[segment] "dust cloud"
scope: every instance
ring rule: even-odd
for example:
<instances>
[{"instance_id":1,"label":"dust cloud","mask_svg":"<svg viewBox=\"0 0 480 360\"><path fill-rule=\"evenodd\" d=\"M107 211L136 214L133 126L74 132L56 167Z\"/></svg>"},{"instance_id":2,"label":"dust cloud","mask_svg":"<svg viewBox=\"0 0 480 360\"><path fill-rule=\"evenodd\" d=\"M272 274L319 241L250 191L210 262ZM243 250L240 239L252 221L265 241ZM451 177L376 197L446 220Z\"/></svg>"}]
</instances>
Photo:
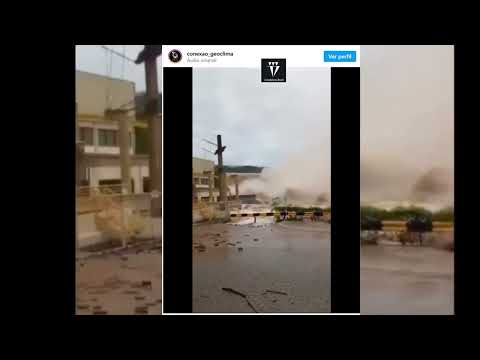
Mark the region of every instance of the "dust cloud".
<instances>
[{"instance_id":1,"label":"dust cloud","mask_svg":"<svg viewBox=\"0 0 480 360\"><path fill-rule=\"evenodd\" d=\"M423 206L432 210L453 205L454 133L454 57L452 46L361 46L361 53L361 203L385 207L400 205L416 205Z\"/></svg>"},{"instance_id":2,"label":"dust cloud","mask_svg":"<svg viewBox=\"0 0 480 360\"><path fill-rule=\"evenodd\" d=\"M240 185L241 193L254 193L261 195L256 197L266 202L271 202L275 197L283 205L311 206L316 205L325 207L330 205L330 176L331 172L330 155L331 144L329 133L328 136L319 136L315 142L311 142L302 149L286 158L279 166L264 169L259 177L247 179ZM308 139L311 135L306 134L304 138Z\"/></svg>"}]
</instances>

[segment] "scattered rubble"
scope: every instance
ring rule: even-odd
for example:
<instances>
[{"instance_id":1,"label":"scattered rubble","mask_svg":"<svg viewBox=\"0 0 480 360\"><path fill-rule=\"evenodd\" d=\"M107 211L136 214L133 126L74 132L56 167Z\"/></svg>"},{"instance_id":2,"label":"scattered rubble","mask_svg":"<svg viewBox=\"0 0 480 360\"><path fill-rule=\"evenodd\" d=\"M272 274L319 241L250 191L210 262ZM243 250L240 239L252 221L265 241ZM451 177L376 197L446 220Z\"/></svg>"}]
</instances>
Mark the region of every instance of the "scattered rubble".
<instances>
[{"instance_id":1,"label":"scattered rubble","mask_svg":"<svg viewBox=\"0 0 480 360\"><path fill-rule=\"evenodd\" d=\"M264 291L270 293L285 295L289 295L285 292L280 291L272 290L267 289L267 290Z\"/></svg>"},{"instance_id":2,"label":"scattered rubble","mask_svg":"<svg viewBox=\"0 0 480 360\"><path fill-rule=\"evenodd\" d=\"M103 310L96 310L91 314L96 315L107 315L108 313L107 311Z\"/></svg>"},{"instance_id":3,"label":"scattered rubble","mask_svg":"<svg viewBox=\"0 0 480 360\"><path fill-rule=\"evenodd\" d=\"M135 307L135 314L148 314L148 307L146 306L139 306Z\"/></svg>"},{"instance_id":4,"label":"scattered rubble","mask_svg":"<svg viewBox=\"0 0 480 360\"><path fill-rule=\"evenodd\" d=\"M232 293L243 297L246 298L247 295L235 290L231 288L226 288L222 287L222 291L223 289L224 291Z\"/></svg>"}]
</instances>

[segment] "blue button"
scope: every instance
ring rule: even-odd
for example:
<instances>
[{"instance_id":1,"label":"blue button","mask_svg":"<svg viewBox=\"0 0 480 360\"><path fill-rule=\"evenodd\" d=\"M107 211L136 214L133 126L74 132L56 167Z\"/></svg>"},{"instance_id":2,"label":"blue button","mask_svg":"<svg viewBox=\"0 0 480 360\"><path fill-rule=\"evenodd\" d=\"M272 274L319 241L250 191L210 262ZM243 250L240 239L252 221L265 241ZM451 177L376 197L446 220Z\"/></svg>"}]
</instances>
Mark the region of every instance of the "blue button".
<instances>
[{"instance_id":1,"label":"blue button","mask_svg":"<svg viewBox=\"0 0 480 360\"><path fill-rule=\"evenodd\" d=\"M324 51L324 62L356 62L356 51Z\"/></svg>"}]
</instances>

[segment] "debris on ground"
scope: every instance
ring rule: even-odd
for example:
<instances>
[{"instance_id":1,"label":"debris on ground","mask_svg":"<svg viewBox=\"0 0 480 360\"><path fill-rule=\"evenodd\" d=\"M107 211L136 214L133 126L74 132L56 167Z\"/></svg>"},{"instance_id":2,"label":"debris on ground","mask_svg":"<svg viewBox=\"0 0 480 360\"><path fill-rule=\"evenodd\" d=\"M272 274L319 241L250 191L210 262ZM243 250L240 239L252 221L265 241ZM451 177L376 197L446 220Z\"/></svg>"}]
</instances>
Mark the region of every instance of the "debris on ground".
<instances>
[{"instance_id":1,"label":"debris on ground","mask_svg":"<svg viewBox=\"0 0 480 360\"><path fill-rule=\"evenodd\" d=\"M231 288L226 288L222 287L222 290L228 292L241 296L245 298L246 298L247 295L240 292Z\"/></svg>"},{"instance_id":2,"label":"debris on ground","mask_svg":"<svg viewBox=\"0 0 480 360\"><path fill-rule=\"evenodd\" d=\"M138 294L138 291L134 290L126 290L122 293L129 295L133 295Z\"/></svg>"},{"instance_id":3,"label":"debris on ground","mask_svg":"<svg viewBox=\"0 0 480 360\"><path fill-rule=\"evenodd\" d=\"M246 294L244 294L234 289L230 288L223 288L222 286L222 290L238 295L244 298L251 309L256 313L258 313L258 311L257 310L249 300Z\"/></svg>"},{"instance_id":4,"label":"debris on ground","mask_svg":"<svg viewBox=\"0 0 480 360\"><path fill-rule=\"evenodd\" d=\"M94 312L93 310L93 315L107 315L108 313L107 311L103 310L95 310Z\"/></svg>"},{"instance_id":5,"label":"debris on ground","mask_svg":"<svg viewBox=\"0 0 480 360\"><path fill-rule=\"evenodd\" d=\"M264 291L270 293L285 295L289 295L285 292L280 291L272 290L267 289L267 290Z\"/></svg>"},{"instance_id":6,"label":"debris on ground","mask_svg":"<svg viewBox=\"0 0 480 360\"><path fill-rule=\"evenodd\" d=\"M138 314L148 314L148 307L146 306L139 306L135 308L135 313Z\"/></svg>"},{"instance_id":7,"label":"debris on ground","mask_svg":"<svg viewBox=\"0 0 480 360\"><path fill-rule=\"evenodd\" d=\"M248 299L247 297L246 299L247 303L255 313L258 313L257 309L254 307Z\"/></svg>"},{"instance_id":8,"label":"debris on ground","mask_svg":"<svg viewBox=\"0 0 480 360\"><path fill-rule=\"evenodd\" d=\"M148 280L143 280L145 281L142 281L141 285L143 286L141 287L146 287L151 289L152 287L152 282Z\"/></svg>"}]
</instances>

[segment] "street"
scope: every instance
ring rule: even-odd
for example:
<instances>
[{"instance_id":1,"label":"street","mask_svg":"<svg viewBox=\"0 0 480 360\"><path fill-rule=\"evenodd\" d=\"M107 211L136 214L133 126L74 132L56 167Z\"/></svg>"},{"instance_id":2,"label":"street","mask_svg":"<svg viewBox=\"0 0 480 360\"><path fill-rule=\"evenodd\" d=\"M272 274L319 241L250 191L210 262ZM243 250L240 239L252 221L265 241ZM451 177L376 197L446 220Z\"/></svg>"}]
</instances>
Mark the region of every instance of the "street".
<instances>
[{"instance_id":1,"label":"street","mask_svg":"<svg viewBox=\"0 0 480 360\"><path fill-rule=\"evenodd\" d=\"M361 314L394 315L453 314L454 294L454 252L427 247L411 246L404 246L373 245L361 247Z\"/></svg>"},{"instance_id":2,"label":"street","mask_svg":"<svg viewBox=\"0 0 480 360\"><path fill-rule=\"evenodd\" d=\"M292 312L307 313L330 312L330 225L325 223L312 223L288 222L274 224L264 218L258 218L257 223L248 225L248 219L240 220L246 225L222 224L201 224L193 227L193 313L230 313L263 312L267 313Z\"/></svg>"},{"instance_id":3,"label":"street","mask_svg":"<svg viewBox=\"0 0 480 360\"><path fill-rule=\"evenodd\" d=\"M76 315L127 315L131 314L160 315L162 304L162 253L159 243L148 242L133 248L98 255L78 256L76 263Z\"/></svg>"}]
</instances>

